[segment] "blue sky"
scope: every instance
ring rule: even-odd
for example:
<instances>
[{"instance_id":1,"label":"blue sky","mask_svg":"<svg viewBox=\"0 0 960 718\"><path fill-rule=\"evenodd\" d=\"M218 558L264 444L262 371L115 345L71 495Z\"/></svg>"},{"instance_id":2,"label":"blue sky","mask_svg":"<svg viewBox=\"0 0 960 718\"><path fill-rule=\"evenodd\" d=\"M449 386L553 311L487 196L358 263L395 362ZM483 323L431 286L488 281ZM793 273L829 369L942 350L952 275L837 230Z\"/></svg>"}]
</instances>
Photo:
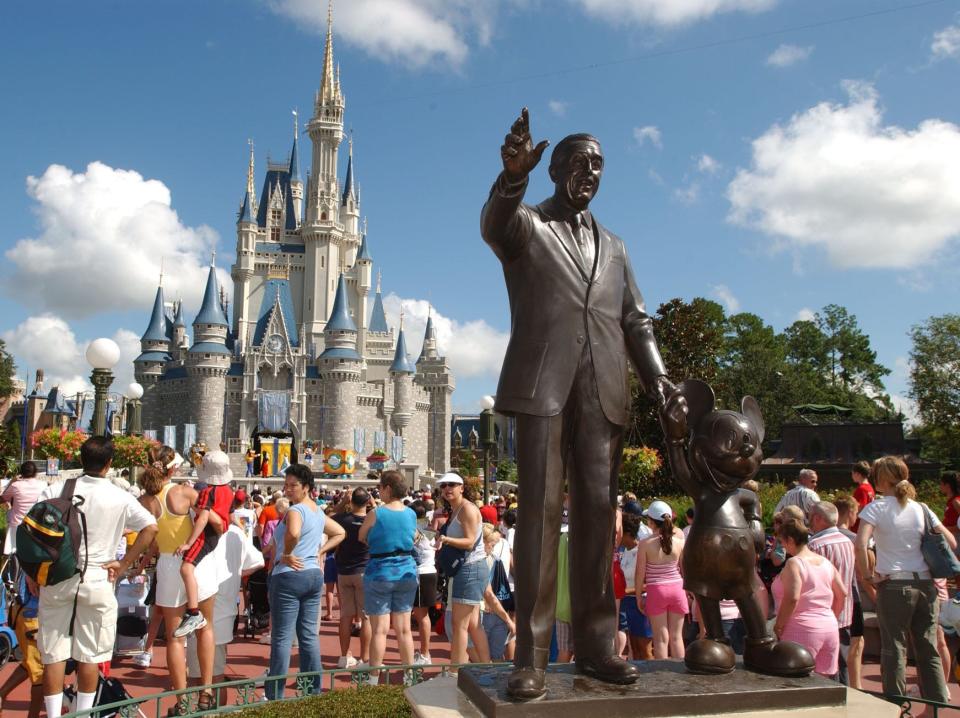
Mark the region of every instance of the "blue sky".
<instances>
[{"instance_id":1,"label":"blue sky","mask_svg":"<svg viewBox=\"0 0 960 718\"><path fill-rule=\"evenodd\" d=\"M650 309L673 297L711 296L733 309L757 313L778 329L831 302L855 313L892 374L887 390L905 395L909 328L929 316L957 310L956 238L960 232L960 99L956 91L960 56L960 1L912 3L905 0L371 0L341 0L335 8L335 42L372 253L393 314L402 300L416 332L430 302L443 321L441 339L459 376L454 406L473 411L481 394L492 393L510 324L500 266L478 236L478 212L500 167L498 146L521 106L528 105L535 140L586 130L599 137L606 153L606 172L593 207L601 222L624 238ZM84 344L98 335L115 336L130 358L146 325L163 254L170 287L185 297L189 322L199 303L200 277L214 245L221 268L233 262L236 209L245 185L248 137L255 140L259 185L267 158L283 159L290 149L293 107L307 119L320 78L326 5L322 0L226 0L139 3L20 2L3 10L8 31L0 50L2 96L0 210L5 219L1 334L15 353L21 372L44 366L52 380L75 386L85 379ZM552 190L541 166L527 196L537 202ZM120 382L133 373L125 362Z\"/></svg>"}]
</instances>

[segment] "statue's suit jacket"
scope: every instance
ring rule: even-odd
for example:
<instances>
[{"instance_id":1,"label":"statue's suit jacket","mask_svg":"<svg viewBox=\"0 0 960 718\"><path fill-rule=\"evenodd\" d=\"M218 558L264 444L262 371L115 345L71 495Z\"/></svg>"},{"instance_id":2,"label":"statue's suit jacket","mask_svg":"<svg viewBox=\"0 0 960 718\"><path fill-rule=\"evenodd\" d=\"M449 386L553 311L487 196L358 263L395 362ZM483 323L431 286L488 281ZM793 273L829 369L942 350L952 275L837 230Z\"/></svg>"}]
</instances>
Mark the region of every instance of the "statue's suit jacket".
<instances>
[{"instance_id":1,"label":"statue's suit jacket","mask_svg":"<svg viewBox=\"0 0 960 718\"><path fill-rule=\"evenodd\" d=\"M528 182L511 184L502 173L493 187L481 215L481 234L501 261L511 306L511 334L496 394L496 411L509 415L555 416L562 411L570 392L585 345L589 346L602 410L611 423L622 426L628 422L630 403L627 362L628 353L645 388L649 390L657 377L666 374L653 334L651 319L647 313L621 239L599 224L587 210L583 214L585 226L591 228L597 241L593 272L584 269L571 227L552 197L535 207L521 203Z\"/></svg>"}]
</instances>

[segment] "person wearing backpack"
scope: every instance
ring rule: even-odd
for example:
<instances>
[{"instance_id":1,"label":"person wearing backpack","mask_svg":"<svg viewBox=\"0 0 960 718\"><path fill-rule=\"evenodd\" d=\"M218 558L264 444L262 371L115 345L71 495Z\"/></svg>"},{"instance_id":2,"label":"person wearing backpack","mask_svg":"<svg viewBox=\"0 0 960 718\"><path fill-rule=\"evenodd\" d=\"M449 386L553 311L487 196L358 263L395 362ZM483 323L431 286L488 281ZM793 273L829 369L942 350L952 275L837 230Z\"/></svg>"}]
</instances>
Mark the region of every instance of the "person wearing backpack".
<instances>
[{"instance_id":1,"label":"person wearing backpack","mask_svg":"<svg viewBox=\"0 0 960 718\"><path fill-rule=\"evenodd\" d=\"M93 708L98 682L98 664L111 660L116 637L117 607L114 584L152 543L157 533L156 520L129 492L122 490L105 477L111 466L114 450L110 438L98 436L86 440L79 450L84 476L51 484L41 495L39 504L28 514L17 533L18 553L24 561L23 567L32 581L39 583L38 646L44 667L43 684L44 702L47 716L61 716L66 661L71 658L77 662L78 690L75 711ZM76 510L64 513L69 519L68 530L80 523L82 539L60 558L75 560L76 574L54 583L49 581L57 565L38 572L25 562L30 520L37 526L36 516L48 517L54 512L41 513L42 508L62 506L69 495ZM116 551L124 532L138 532L137 540L121 560L116 560ZM44 517L43 527L51 523Z\"/></svg>"},{"instance_id":2,"label":"person wearing backpack","mask_svg":"<svg viewBox=\"0 0 960 718\"><path fill-rule=\"evenodd\" d=\"M484 605L481 612L481 624L487 638L490 660L496 662L505 660L506 645L510 636L515 634L515 625L508 612L513 606L513 597L503 562L494 555L495 549L503 539L493 524L484 523L482 527L484 549L486 553L486 563L489 568L489 579L484 590Z\"/></svg>"}]
</instances>

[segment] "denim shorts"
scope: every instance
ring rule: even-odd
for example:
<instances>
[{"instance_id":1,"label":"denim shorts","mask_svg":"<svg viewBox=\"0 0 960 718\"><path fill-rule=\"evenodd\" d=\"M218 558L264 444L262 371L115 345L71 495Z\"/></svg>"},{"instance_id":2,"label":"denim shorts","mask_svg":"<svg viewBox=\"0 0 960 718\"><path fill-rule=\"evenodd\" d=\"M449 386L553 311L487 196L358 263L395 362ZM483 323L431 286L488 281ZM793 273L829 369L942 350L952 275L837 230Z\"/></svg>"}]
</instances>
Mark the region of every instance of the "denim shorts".
<instances>
[{"instance_id":1,"label":"denim shorts","mask_svg":"<svg viewBox=\"0 0 960 718\"><path fill-rule=\"evenodd\" d=\"M490 570L485 560L478 560L462 566L452 580L452 602L455 603L481 606L484 602L483 598L489 579Z\"/></svg>"},{"instance_id":2,"label":"denim shorts","mask_svg":"<svg viewBox=\"0 0 960 718\"><path fill-rule=\"evenodd\" d=\"M652 638L652 629L648 619L638 608L636 597L633 595L628 595L621 600L619 622L619 629L628 633L635 637L648 638Z\"/></svg>"},{"instance_id":3,"label":"denim shorts","mask_svg":"<svg viewBox=\"0 0 960 718\"><path fill-rule=\"evenodd\" d=\"M363 590L364 612L368 615L378 616L393 613L411 612L418 585L418 580L415 576L392 581L363 578Z\"/></svg>"}]
</instances>

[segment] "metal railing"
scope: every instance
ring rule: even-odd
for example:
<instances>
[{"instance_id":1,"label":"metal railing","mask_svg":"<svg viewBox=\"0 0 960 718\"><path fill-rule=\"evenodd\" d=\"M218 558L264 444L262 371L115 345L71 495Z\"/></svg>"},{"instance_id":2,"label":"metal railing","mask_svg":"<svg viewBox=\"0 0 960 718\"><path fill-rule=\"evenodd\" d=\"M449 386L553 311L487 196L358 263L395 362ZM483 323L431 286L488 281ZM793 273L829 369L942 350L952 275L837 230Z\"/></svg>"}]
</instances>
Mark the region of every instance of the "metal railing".
<instances>
[{"instance_id":1,"label":"metal railing","mask_svg":"<svg viewBox=\"0 0 960 718\"><path fill-rule=\"evenodd\" d=\"M920 705L922 710L928 707L933 708L933 718L938 718L940 710L960 710L960 705L941 702L927 699L917 696L909 696L889 695L882 692L870 691L863 691L863 692L891 703L898 705L900 708L900 718L913 718L914 703Z\"/></svg>"},{"instance_id":2,"label":"metal railing","mask_svg":"<svg viewBox=\"0 0 960 718\"><path fill-rule=\"evenodd\" d=\"M63 718L82 718L116 714L120 718L162 718L167 715L166 709L178 706L182 712L176 714L188 718L234 712L269 702L301 700L319 694L325 690L349 690L369 686L391 684L391 677L399 676L403 685L415 685L429 678L448 675L451 670L465 666L484 667L498 664L442 664L438 665L396 665L384 666L379 669L327 669L314 672L291 673L284 676L270 676L264 675L142 696L102 705L86 710L66 714ZM266 683L277 684L285 688L292 681L294 685L293 693L286 689L283 697L269 701L265 695ZM199 709L200 692L212 693L212 706ZM338 677L349 676L349 686L336 686ZM220 703L222 691L227 691L227 700ZM235 693L230 701L230 690Z\"/></svg>"}]
</instances>

